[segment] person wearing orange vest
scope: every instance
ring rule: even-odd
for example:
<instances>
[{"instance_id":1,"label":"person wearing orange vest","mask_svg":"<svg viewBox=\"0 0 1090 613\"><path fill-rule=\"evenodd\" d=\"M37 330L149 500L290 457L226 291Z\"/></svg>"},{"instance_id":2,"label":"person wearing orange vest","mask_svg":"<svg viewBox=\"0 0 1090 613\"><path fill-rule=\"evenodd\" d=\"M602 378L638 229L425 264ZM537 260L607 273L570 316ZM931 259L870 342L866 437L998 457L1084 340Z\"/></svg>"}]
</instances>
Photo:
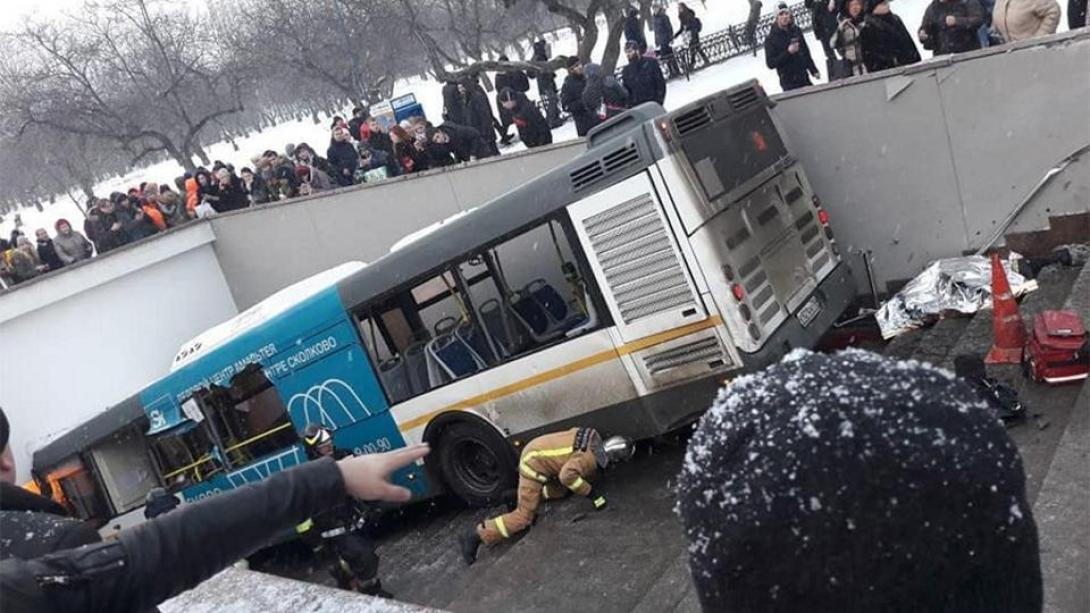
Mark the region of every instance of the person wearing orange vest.
<instances>
[{"instance_id":1,"label":"person wearing orange vest","mask_svg":"<svg viewBox=\"0 0 1090 613\"><path fill-rule=\"evenodd\" d=\"M611 464L630 459L634 452L632 441L620 436L614 436L604 441L596 430L589 428L574 428L569 430L539 436L526 445L521 455L519 467L518 502L514 511L487 520L465 533L460 539L461 552L466 563L470 565L475 562L480 544L494 545L529 527L542 498L547 500L563 498L572 493L589 499L596 511L606 508L606 498L587 481L599 469L603 470Z\"/></svg>"}]
</instances>

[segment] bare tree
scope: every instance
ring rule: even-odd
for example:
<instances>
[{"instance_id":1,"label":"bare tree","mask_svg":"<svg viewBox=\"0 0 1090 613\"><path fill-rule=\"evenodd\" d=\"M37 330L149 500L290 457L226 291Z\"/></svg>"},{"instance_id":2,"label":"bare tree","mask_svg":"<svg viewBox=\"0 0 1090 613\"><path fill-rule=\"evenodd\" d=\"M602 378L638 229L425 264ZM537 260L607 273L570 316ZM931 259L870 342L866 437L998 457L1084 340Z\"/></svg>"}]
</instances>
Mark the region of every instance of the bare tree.
<instances>
[{"instance_id":1,"label":"bare tree","mask_svg":"<svg viewBox=\"0 0 1090 613\"><path fill-rule=\"evenodd\" d=\"M202 134L215 119L242 112L242 73L219 51L211 30L201 18L157 0L113 0L102 4L88 3L79 14L48 23L29 24L15 36L24 49L24 61L6 66L4 98L22 122L21 130L34 126L111 141L133 154L132 163L137 163L150 155L164 153L189 170L194 168L194 156L207 163L201 140Z\"/></svg>"}]
</instances>

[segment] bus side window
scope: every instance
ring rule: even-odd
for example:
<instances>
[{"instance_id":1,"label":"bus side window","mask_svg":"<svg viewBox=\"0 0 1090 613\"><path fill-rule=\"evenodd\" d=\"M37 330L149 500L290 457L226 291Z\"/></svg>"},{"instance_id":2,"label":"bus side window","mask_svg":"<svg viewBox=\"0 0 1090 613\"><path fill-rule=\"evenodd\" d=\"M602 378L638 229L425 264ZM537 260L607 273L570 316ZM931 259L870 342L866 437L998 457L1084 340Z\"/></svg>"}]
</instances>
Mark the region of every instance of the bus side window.
<instances>
[{"instance_id":1,"label":"bus side window","mask_svg":"<svg viewBox=\"0 0 1090 613\"><path fill-rule=\"evenodd\" d=\"M173 492L193 484L202 482L209 476L222 469L212 452L212 442L206 430L194 424L187 424L155 436L150 443L165 486Z\"/></svg>"},{"instance_id":2,"label":"bus side window","mask_svg":"<svg viewBox=\"0 0 1090 613\"><path fill-rule=\"evenodd\" d=\"M223 441L227 455L233 465L241 465L286 448L298 442L298 438L284 404L278 392L258 364L250 364L231 379L231 384L222 402L215 405L220 412L224 423L228 425L229 438Z\"/></svg>"},{"instance_id":3,"label":"bus side window","mask_svg":"<svg viewBox=\"0 0 1090 613\"><path fill-rule=\"evenodd\" d=\"M542 347L580 334L597 326L599 322L585 282L560 222L550 220L477 254L460 265L460 272L470 289L469 293L488 336L488 340L502 360L518 357Z\"/></svg>"}]
</instances>

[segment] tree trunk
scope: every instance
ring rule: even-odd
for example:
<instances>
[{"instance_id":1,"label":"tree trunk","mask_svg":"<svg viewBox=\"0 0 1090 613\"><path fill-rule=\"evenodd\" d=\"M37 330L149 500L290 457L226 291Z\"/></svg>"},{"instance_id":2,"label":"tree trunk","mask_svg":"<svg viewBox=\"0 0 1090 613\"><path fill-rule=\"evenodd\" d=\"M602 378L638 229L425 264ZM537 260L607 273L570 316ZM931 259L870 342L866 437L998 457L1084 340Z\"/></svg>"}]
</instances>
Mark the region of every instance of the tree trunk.
<instances>
[{"instance_id":1,"label":"tree trunk","mask_svg":"<svg viewBox=\"0 0 1090 613\"><path fill-rule=\"evenodd\" d=\"M191 156L194 155L200 160L202 164L206 167L210 166L212 162L207 154L199 144L195 143L191 146L192 152Z\"/></svg>"},{"instance_id":2,"label":"tree trunk","mask_svg":"<svg viewBox=\"0 0 1090 613\"><path fill-rule=\"evenodd\" d=\"M599 30L596 22L595 15L591 15L582 26L583 35L579 42L578 51L578 56L582 62L589 63L593 61L592 54L597 42L599 34Z\"/></svg>"},{"instance_id":3,"label":"tree trunk","mask_svg":"<svg viewBox=\"0 0 1090 613\"><path fill-rule=\"evenodd\" d=\"M612 74L616 67L620 54L620 41L623 33L624 15L619 12L615 14L607 16L609 27L607 42L601 63L603 70L606 74Z\"/></svg>"}]
</instances>

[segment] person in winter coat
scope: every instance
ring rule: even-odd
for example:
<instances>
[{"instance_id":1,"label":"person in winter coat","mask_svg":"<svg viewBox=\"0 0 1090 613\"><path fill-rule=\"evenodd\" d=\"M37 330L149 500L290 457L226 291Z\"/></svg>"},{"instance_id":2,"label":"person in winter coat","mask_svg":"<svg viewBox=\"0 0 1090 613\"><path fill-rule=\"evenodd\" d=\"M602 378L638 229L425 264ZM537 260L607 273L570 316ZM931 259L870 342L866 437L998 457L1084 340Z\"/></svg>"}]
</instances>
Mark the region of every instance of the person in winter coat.
<instances>
[{"instance_id":1,"label":"person in winter coat","mask_svg":"<svg viewBox=\"0 0 1090 613\"><path fill-rule=\"evenodd\" d=\"M639 51L638 43L631 41L625 44L625 51L628 63L624 68L622 74L622 83L628 93L628 103L632 108L645 102L656 102L663 105L666 93L666 83L659 63L653 59L645 56Z\"/></svg>"},{"instance_id":2,"label":"person in winter coat","mask_svg":"<svg viewBox=\"0 0 1090 613\"><path fill-rule=\"evenodd\" d=\"M678 3L678 13L680 28L674 36L675 39L683 33L687 33L687 40L689 56L688 59L690 70L695 66L695 61L698 54L707 66L711 63L705 52L703 51L700 39L700 33L702 29L702 24L700 20L690 8L683 2Z\"/></svg>"},{"instance_id":3,"label":"person in winter coat","mask_svg":"<svg viewBox=\"0 0 1090 613\"><path fill-rule=\"evenodd\" d=\"M803 33L794 23L792 14L785 3L781 2L777 9L776 20L765 41L764 46L767 67L777 71L782 89L787 91L811 85L810 75L817 79L820 74L812 58Z\"/></svg>"},{"instance_id":4,"label":"person in winter coat","mask_svg":"<svg viewBox=\"0 0 1090 613\"><path fill-rule=\"evenodd\" d=\"M561 499L573 494L587 500L587 506L598 512L606 508L607 502L595 474L632 457L634 450L631 441L616 436L606 440L593 428L573 428L569 430L538 436L525 445L520 456L517 507L511 512L488 519L468 531L461 537L460 548L464 561L468 564L474 564L480 544L495 545L530 527L538 508L543 500Z\"/></svg>"},{"instance_id":5,"label":"person in winter coat","mask_svg":"<svg viewBox=\"0 0 1090 613\"><path fill-rule=\"evenodd\" d=\"M756 37L757 27L760 20L760 15L763 4L760 0L749 0L749 10L744 30L745 42L751 47L753 56L757 57L758 42Z\"/></svg>"},{"instance_id":6,"label":"person in winter coat","mask_svg":"<svg viewBox=\"0 0 1090 613\"><path fill-rule=\"evenodd\" d=\"M848 72L852 76L866 74L862 41L862 32L865 24L864 5L864 0L848 0L846 7L846 12L829 42L839 55Z\"/></svg>"},{"instance_id":7,"label":"person in winter coat","mask_svg":"<svg viewBox=\"0 0 1090 613\"><path fill-rule=\"evenodd\" d=\"M104 198L99 200L97 206L88 211L88 219L91 231L89 233L93 238L96 252L101 255L126 244L132 240L127 233L122 215L117 210L113 200Z\"/></svg>"},{"instance_id":8,"label":"person in winter coat","mask_svg":"<svg viewBox=\"0 0 1090 613\"><path fill-rule=\"evenodd\" d=\"M201 168L196 171L195 176L198 184L200 197L200 204L207 204L217 211L219 211L219 201L220 197L218 183L207 170Z\"/></svg>"},{"instance_id":9,"label":"person in winter coat","mask_svg":"<svg viewBox=\"0 0 1090 613\"><path fill-rule=\"evenodd\" d=\"M47 266L43 265L34 246L26 236L19 236L16 241L15 248L11 250L10 263L16 282L24 282L34 278L47 271Z\"/></svg>"},{"instance_id":10,"label":"person in winter coat","mask_svg":"<svg viewBox=\"0 0 1090 613\"><path fill-rule=\"evenodd\" d=\"M978 0L933 0L926 10L917 35L925 49L932 51L934 56L971 51L982 48L976 31L984 23L984 12Z\"/></svg>"},{"instance_id":11,"label":"person in winter coat","mask_svg":"<svg viewBox=\"0 0 1090 613\"><path fill-rule=\"evenodd\" d=\"M63 263L67 265L90 258L93 253L93 248L89 240L82 234L74 230L69 222L61 217L55 224L56 236L53 242L57 254Z\"/></svg>"},{"instance_id":12,"label":"person in winter coat","mask_svg":"<svg viewBox=\"0 0 1090 613\"><path fill-rule=\"evenodd\" d=\"M352 111L352 118L347 124L351 137L357 141L361 139L361 132L363 123L366 121L368 114L364 108L360 107L354 107ZM290 158L294 155L290 153L286 156Z\"/></svg>"},{"instance_id":13,"label":"person in winter coat","mask_svg":"<svg viewBox=\"0 0 1090 613\"><path fill-rule=\"evenodd\" d=\"M200 205L201 201L200 185L198 179L193 176L187 176L184 181L185 197L185 207L187 215L190 219L195 219L197 215L196 208Z\"/></svg>"},{"instance_id":14,"label":"person in winter coat","mask_svg":"<svg viewBox=\"0 0 1090 613\"><path fill-rule=\"evenodd\" d=\"M145 504L144 515L146 519L152 519L176 509L179 504L177 497L171 494L161 487L153 487L147 494L145 498Z\"/></svg>"},{"instance_id":15,"label":"person in winter coat","mask_svg":"<svg viewBox=\"0 0 1090 613\"><path fill-rule=\"evenodd\" d=\"M464 96L460 92L460 84L456 81L449 81L443 84L441 91L443 103L442 119L446 121L462 124L468 123L466 120L466 113Z\"/></svg>"},{"instance_id":16,"label":"person in winter coat","mask_svg":"<svg viewBox=\"0 0 1090 613\"><path fill-rule=\"evenodd\" d=\"M991 409L967 384L926 363L896 361L858 349L832 354L794 352L782 362L727 384L693 433L677 484L678 503L695 590L703 611L860 611L1041 612L1043 593L1038 531L1026 489L1026 474L1020 453Z\"/></svg>"},{"instance_id":17,"label":"person in winter coat","mask_svg":"<svg viewBox=\"0 0 1090 613\"><path fill-rule=\"evenodd\" d=\"M500 155L496 141L496 133L493 127L497 121L493 114L487 95L475 78L468 78L457 85L463 104L465 121L461 122L446 120L456 124L460 123L474 128L481 136L484 146L482 151L483 157L490 157Z\"/></svg>"},{"instance_id":18,"label":"person in winter coat","mask_svg":"<svg viewBox=\"0 0 1090 613\"><path fill-rule=\"evenodd\" d=\"M1014 42L1055 33L1060 20L1061 8L1056 0L996 0L992 18L995 27L1006 42Z\"/></svg>"},{"instance_id":19,"label":"person in winter coat","mask_svg":"<svg viewBox=\"0 0 1090 613\"><path fill-rule=\"evenodd\" d=\"M36 249L39 260L48 271L58 270L64 266L64 261L60 258L53 240L49 236L47 231L43 228L40 228L35 231L36 237Z\"/></svg>"},{"instance_id":20,"label":"person in winter coat","mask_svg":"<svg viewBox=\"0 0 1090 613\"><path fill-rule=\"evenodd\" d=\"M639 15L639 9L636 7L629 7L626 12L626 16L623 26L623 33L626 43L630 42L635 43L640 54L646 53L648 46L644 31L643 24Z\"/></svg>"},{"instance_id":21,"label":"person in winter coat","mask_svg":"<svg viewBox=\"0 0 1090 613\"><path fill-rule=\"evenodd\" d=\"M919 63L921 58L914 40L900 18L891 11L888 0L881 0L874 5L865 19L865 24L861 36L863 60L868 73Z\"/></svg>"},{"instance_id":22,"label":"person in winter coat","mask_svg":"<svg viewBox=\"0 0 1090 613\"><path fill-rule=\"evenodd\" d=\"M352 143L347 128L337 128L333 129L333 136L327 152L327 158L334 172L333 180L340 186L349 186L353 184L353 177L359 165L359 155Z\"/></svg>"},{"instance_id":23,"label":"person in winter coat","mask_svg":"<svg viewBox=\"0 0 1090 613\"><path fill-rule=\"evenodd\" d=\"M222 168L215 172L218 183L219 191L219 201L215 206L217 212L222 213L246 208L249 204L248 198L241 180L226 168Z\"/></svg>"},{"instance_id":24,"label":"person in winter coat","mask_svg":"<svg viewBox=\"0 0 1090 613\"><path fill-rule=\"evenodd\" d=\"M521 141L529 148L552 144L551 130L547 121L540 111L524 94L507 89L500 93L500 103L510 114L514 123L517 127Z\"/></svg>"},{"instance_id":25,"label":"person in winter coat","mask_svg":"<svg viewBox=\"0 0 1090 613\"><path fill-rule=\"evenodd\" d=\"M1088 14L1088 4L1087 0L1068 0L1067 11L1067 19L1069 30L1075 30L1090 25L1087 18Z\"/></svg>"},{"instance_id":26,"label":"person in winter coat","mask_svg":"<svg viewBox=\"0 0 1090 613\"><path fill-rule=\"evenodd\" d=\"M159 230L153 220L144 212L142 204L133 196L119 193L115 193L116 202L116 210L124 226L125 231L129 238L133 242L155 235Z\"/></svg>"},{"instance_id":27,"label":"person in winter coat","mask_svg":"<svg viewBox=\"0 0 1090 613\"><path fill-rule=\"evenodd\" d=\"M550 127L555 128L560 126L564 123L561 119L555 72L548 70L537 70L535 74L540 100ZM544 39L539 39L533 43L532 60L536 62L548 62L552 52Z\"/></svg>"},{"instance_id":28,"label":"person in winter coat","mask_svg":"<svg viewBox=\"0 0 1090 613\"><path fill-rule=\"evenodd\" d=\"M484 142L477 130L468 126L449 123L445 123L431 131L428 150L434 165L444 166L467 162L479 157L485 148Z\"/></svg>"},{"instance_id":29,"label":"person in winter coat","mask_svg":"<svg viewBox=\"0 0 1090 613\"><path fill-rule=\"evenodd\" d=\"M428 445L415 445L392 452L355 456L338 461L326 457L278 472L257 483L242 487L184 506L134 528L124 530L117 540L66 550L28 560L11 559L0 562L0 591L4 596L4 609L26 613L89 613L97 611L147 611L163 601L193 587L262 547L308 518L344 501L345 496L373 502L406 502L412 497L410 490L390 484L388 475L423 458L428 452Z\"/></svg>"},{"instance_id":30,"label":"person in winter coat","mask_svg":"<svg viewBox=\"0 0 1090 613\"><path fill-rule=\"evenodd\" d=\"M596 112L588 108L584 102L583 95L586 85L586 78L583 72L583 63L575 56L568 58L567 65L567 74L561 89L560 99L563 109L571 115L575 123L578 136L583 137L600 121Z\"/></svg>"},{"instance_id":31,"label":"person in winter coat","mask_svg":"<svg viewBox=\"0 0 1090 613\"><path fill-rule=\"evenodd\" d=\"M170 229L184 224L188 222L189 218L184 206L179 199L177 193L168 190L162 192L158 197L158 206L163 215L167 225Z\"/></svg>"},{"instance_id":32,"label":"person in winter coat","mask_svg":"<svg viewBox=\"0 0 1090 613\"><path fill-rule=\"evenodd\" d=\"M383 152L391 156L393 155L393 146L387 131L383 127L376 117L372 116L367 119L362 129L361 136L361 142L366 142L370 149Z\"/></svg>"},{"instance_id":33,"label":"person in winter coat","mask_svg":"<svg viewBox=\"0 0 1090 613\"><path fill-rule=\"evenodd\" d=\"M251 205L264 204L272 201L272 195L268 187L266 180L260 175L254 173L252 169L245 167L241 170L241 177L243 186L249 197Z\"/></svg>"},{"instance_id":34,"label":"person in winter coat","mask_svg":"<svg viewBox=\"0 0 1090 613\"><path fill-rule=\"evenodd\" d=\"M165 217L158 205L159 197L156 188L156 192L141 192L146 194L139 202L140 209L144 214L147 220L149 220L155 227L158 232L165 231L168 227Z\"/></svg>"},{"instance_id":35,"label":"person in winter coat","mask_svg":"<svg viewBox=\"0 0 1090 613\"><path fill-rule=\"evenodd\" d=\"M0 534L5 535L0 540L0 560L11 559L30 560L47 554L101 541L98 533L92 526L71 517L63 506L47 497L39 495L15 485L15 464L10 445L10 424L0 407Z\"/></svg>"},{"instance_id":36,"label":"person in winter coat","mask_svg":"<svg viewBox=\"0 0 1090 613\"><path fill-rule=\"evenodd\" d=\"M666 62L670 77L675 77L681 74L671 43L674 37L673 25L667 13L665 4L658 4L653 15L652 24L656 47L656 52L659 59Z\"/></svg>"},{"instance_id":37,"label":"person in winter coat","mask_svg":"<svg viewBox=\"0 0 1090 613\"><path fill-rule=\"evenodd\" d=\"M624 112L628 107L628 94L626 89L611 75L606 74L599 64L585 64L583 71L586 77L587 82L583 92L583 102L589 111L595 113L600 121L611 118Z\"/></svg>"},{"instance_id":38,"label":"person in winter coat","mask_svg":"<svg viewBox=\"0 0 1090 613\"><path fill-rule=\"evenodd\" d=\"M418 172L429 169L429 162L426 150L426 141L409 134L407 130L400 126L395 126L389 131L398 163L405 174Z\"/></svg>"},{"instance_id":39,"label":"person in winter coat","mask_svg":"<svg viewBox=\"0 0 1090 613\"><path fill-rule=\"evenodd\" d=\"M494 82L496 90L496 106L499 112L500 126L499 130L501 135L500 142L505 145L510 142L509 128L513 122L508 112L501 105L499 99L499 93L506 89L526 94L530 88L529 78L523 71L516 71L500 72L496 74ZM509 58L505 55L500 55L497 61L508 62Z\"/></svg>"},{"instance_id":40,"label":"person in winter coat","mask_svg":"<svg viewBox=\"0 0 1090 613\"><path fill-rule=\"evenodd\" d=\"M296 148L294 154L294 166L303 165L316 169L331 178L336 174L329 161L317 154L306 142L299 144ZM361 125L361 133L366 129L366 119ZM286 163L290 164L290 160Z\"/></svg>"},{"instance_id":41,"label":"person in winter coat","mask_svg":"<svg viewBox=\"0 0 1090 613\"><path fill-rule=\"evenodd\" d=\"M815 37L821 44L826 60L826 72L832 81L834 77L834 65L836 58L833 47L830 43L831 39L837 32L839 23L838 18L842 13L843 0L804 0L804 6L811 11L813 32Z\"/></svg>"}]
</instances>

